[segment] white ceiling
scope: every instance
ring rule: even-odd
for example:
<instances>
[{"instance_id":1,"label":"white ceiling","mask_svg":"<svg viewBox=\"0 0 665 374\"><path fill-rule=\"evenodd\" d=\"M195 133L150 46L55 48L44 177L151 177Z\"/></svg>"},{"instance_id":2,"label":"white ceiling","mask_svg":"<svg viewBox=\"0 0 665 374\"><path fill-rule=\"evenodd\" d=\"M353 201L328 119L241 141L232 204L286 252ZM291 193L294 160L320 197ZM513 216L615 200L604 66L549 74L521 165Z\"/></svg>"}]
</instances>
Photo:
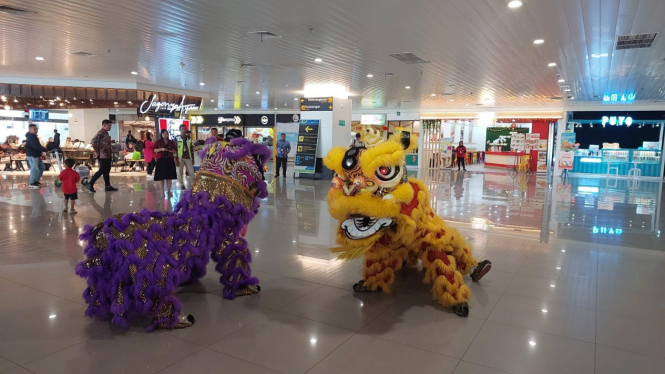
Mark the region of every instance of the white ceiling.
<instances>
[{"instance_id":1,"label":"white ceiling","mask_svg":"<svg viewBox=\"0 0 665 374\"><path fill-rule=\"evenodd\" d=\"M297 108L304 84L340 83L351 92L355 109L467 109L477 105L503 107L547 107L563 105L550 97L562 96L556 74L567 81L575 100L564 105L576 105L589 101L602 101L603 94L636 92L638 101L664 100L665 64L665 39L660 34L650 49L614 51L617 35L662 32L665 25L665 0L523 0L522 8L508 9L508 0L171 0L154 1L106 0L0 0L0 4L37 12L22 16L0 13L0 76L122 82L162 86L211 94L220 109L248 109ZM410 51L432 63L409 66L387 55ZM263 41L248 32L266 30L283 37ZM69 54L76 51L95 53L97 57L82 57ZM534 45L534 39L544 39L544 44ZM240 68L245 62L256 66ZM388 71L396 76L383 77Z\"/></svg>"}]
</instances>

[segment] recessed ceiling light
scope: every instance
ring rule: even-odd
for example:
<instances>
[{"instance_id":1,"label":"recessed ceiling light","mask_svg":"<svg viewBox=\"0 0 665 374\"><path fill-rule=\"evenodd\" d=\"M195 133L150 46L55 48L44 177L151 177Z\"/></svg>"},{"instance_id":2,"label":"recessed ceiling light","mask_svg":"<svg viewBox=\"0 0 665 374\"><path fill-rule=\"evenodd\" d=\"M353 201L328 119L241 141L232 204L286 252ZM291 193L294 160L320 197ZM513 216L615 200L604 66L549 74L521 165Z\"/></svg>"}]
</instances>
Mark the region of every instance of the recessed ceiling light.
<instances>
[{"instance_id":1,"label":"recessed ceiling light","mask_svg":"<svg viewBox=\"0 0 665 374\"><path fill-rule=\"evenodd\" d=\"M274 110L278 110L277 106L276 108L275 106Z\"/></svg>"},{"instance_id":2,"label":"recessed ceiling light","mask_svg":"<svg viewBox=\"0 0 665 374\"><path fill-rule=\"evenodd\" d=\"M132 104L132 102L130 101L128 101L128 104Z\"/></svg>"},{"instance_id":3,"label":"recessed ceiling light","mask_svg":"<svg viewBox=\"0 0 665 374\"><path fill-rule=\"evenodd\" d=\"M456 101L454 99L450 99L451 103L452 102Z\"/></svg>"},{"instance_id":4,"label":"recessed ceiling light","mask_svg":"<svg viewBox=\"0 0 665 374\"><path fill-rule=\"evenodd\" d=\"M559 79L558 82L560 83L564 83L565 81L565 79Z\"/></svg>"},{"instance_id":5,"label":"recessed ceiling light","mask_svg":"<svg viewBox=\"0 0 665 374\"><path fill-rule=\"evenodd\" d=\"M548 311L549 310L545 309L540 310L544 313L548 313Z\"/></svg>"},{"instance_id":6,"label":"recessed ceiling light","mask_svg":"<svg viewBox=\"0 0 665 374\"><path fill-rule=\"evenodd\" d=\"M216 100L212 99L211 98L210 102L214 102Z\"/></svg>"},{"instance_id":7,"label":"recessed ceiling light","mask_svg":"<svg viewBox=\"0 0 665 374\"><path fill-rule=\"evenodd\" d=\"M368 79L369 78L372 78L373 76L373 74L367 74Z\"/></svg>"},{"instance_id":8,"label":"recessed ceiling light","mask_svg":"<svg viewBox=\"0 0 665 374\"><path fill-rule=\"evenodd\" d=\"M297 98L298 97L294 98L294 101L300 100Z\"/></svg>"},{"instance_id":9,"label":"recessed ceiling light","mask_svg":"<svg viewBox=\"0 0 665 374\"><path fill-rule=\"evenodd\" d=\"M522 6L523 4L522 2L517 0L512 0L514 1L509 2L508 6L511 8L518 8Z\"/></svg>"},{"instance_id":10,"label":"recessed ceiling light","mask_svg":"<svg viewBox=\"0 0 665 374\"><path fill-rule=\"evenodd\" d=\"M44 61L44 58L42 57L35 57L36 60L40 61Z\"/></svg>"},{"instance_id":11,"label":"recessed ceiling light","mask_svg":"<svg viewBox=\"0 0 665 374\"><path fill-rule=\"evenodd\" d=\"M543 44L544 42L544 40L542 39L537 39L532 43L537 44Z\"/></svg>"},{"instance_id":12,"label":"recessed ceiling light","mask_svg":"<svg viewBox=\"0 0 665 374\"><path fill-rule=\"evenodd\" d=\"M411 87L409 86L405 86L405 89L411 89Z\"/></svg>"},{"instance_id":13,"label":"recessed ceiling light","mask_svg":"<svg viewBox=\"0 0 665 374\"><path fill-rule=\"evenodd\" d=\"M249 104L245 104L247 108L249 105Z\"/></svg>"},{"instance_id":14,"label":"recessed ceiling light","mask_svg":"<svg viewBox=\"0 0 665 374\"><path fill-rule=\"evenodd\" d=\"M76 97L74 97L73 100L76 100Z\"/></svg>"},{"instance_id":15,"label":"recessed ceiling light","mask_svg":"<svg viewBox=\"0 0 665 374\"><path fill-rule=\"evenodd\" d=\"M260 94L260 91L257 91L254 93L259 94Z\"/></svg>"},{"instance_id":16,"label":"recessed ceiling light","mask_svg":"<svg viewBox=\"0 0 665 374\"><path fill-rule=\"evenodd\" d=\"M437 95L435 93L431 93L430 96L434 97Z\"/></svg>"},{"instance_id":17,"label":"recessed ceiling light","mask_svg":"<svg viewBox=\"0 0 665 374\"><path fill-rule=\"evenodd\" d=\"M536 345L536 342L534 341L529 341L529 345L534 346Z\"/></svg>"},{"instance_id":18,"label":"recessed ceiling light","mask_svg":"<svg viewBox=\"0 0 665 374\"><path fill-rule=\"evenodd\" d=\"M548 67L555 67L557 64L553 62L552 62L548 64Z\"/></svg>"},{"instance_id":19,"label":"recessed ceiling light","mask_svg":"<svg viewBox=\"0 0 665 374\"><path fill-rule=\"evenodd\" d=\"M550 284L551 289L552 288L555 288L557 286L554 284Z\"/></svg>"},{"instance_id":20,"label":"recessed ceiling light","mask_svg":"<svg viewBox=\"0 0 665 374\"><path fill-rule=\"evenodd\" d=\"M322 59L320 58L316 58L314 61L318 63L321 63L322 61Z\"/></svg>"},{"instance_id":21,"label":"recessed ceiling light","mask_svg":"<svg viewBox=\"0 0 665 374\"><path fill-rule=\"evenodd\" d=\"M118 102L114 102L114 105L118 105Z\"/></svg>"},{"instance_id":22,"label":"recessed ceiling light","mask_svg":"<svg viewBox=\"0 0 665 374\"><path fill-rule=\"evenodd\" d=\"M203 86L206 84L203 82L198 83L201 85L199 86Z\"/></svg>"},{"instance_id":23,"label":"recessed ceiling light","mask_svg":"<svg viewBox=\"0 0 665 374\"><path fill-rule=\"evenodd\" d=\"M132 75L136 75L139 73L135 71L132 71L131 73Z\"/></svg>"}]
</instances>

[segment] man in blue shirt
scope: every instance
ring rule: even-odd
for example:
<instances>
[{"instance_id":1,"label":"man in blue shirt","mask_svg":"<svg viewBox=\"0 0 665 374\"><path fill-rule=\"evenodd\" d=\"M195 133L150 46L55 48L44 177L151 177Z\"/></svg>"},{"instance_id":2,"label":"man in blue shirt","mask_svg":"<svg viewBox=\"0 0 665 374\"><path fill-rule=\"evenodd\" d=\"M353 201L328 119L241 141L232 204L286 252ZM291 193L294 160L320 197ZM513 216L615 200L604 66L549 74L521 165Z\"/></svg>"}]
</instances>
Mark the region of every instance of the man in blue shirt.
<instances>
[{"instance_id":1,"label":"man in blue shirt","mask_svg":"<svg viewBox=\"0 0 665 374\"><path fill-rule=\"evenodd\" d=\"M283 177L286 178L287 161L289 152L291 151L291 147L289 141L286 140L286 136L283 132L281 135L281 139L278 140L276 144L276 150L277 168L275 178L279 177L280 171L280 166L284 167L283 168Z\"/></svg>"}]
</instances>

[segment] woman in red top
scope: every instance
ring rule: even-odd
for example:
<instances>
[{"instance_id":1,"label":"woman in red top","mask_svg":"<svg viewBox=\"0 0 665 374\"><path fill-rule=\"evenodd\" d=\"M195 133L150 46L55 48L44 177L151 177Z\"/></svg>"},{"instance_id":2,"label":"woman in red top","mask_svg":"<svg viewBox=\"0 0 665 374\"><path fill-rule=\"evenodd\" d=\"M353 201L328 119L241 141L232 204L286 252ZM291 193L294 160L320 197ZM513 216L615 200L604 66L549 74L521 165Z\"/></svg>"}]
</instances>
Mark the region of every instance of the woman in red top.
<instances>
[{"instance_id":1,"label":"woman in red top","mask_svg":"<svg viewBox=\"0 0 665 374\"><path fill-rule=\"evenodd\" d=\"M169 197L173 196L171 192L172 180L177 179L176 166L174 159L176 158L177 146L175 142L169 139L169 134L168 130L164 129L161 132L161 138L154 143L154 148L153 150L156 161L155 173L154 180L160 182L161 190L160 196L164 196L164 181L166 181L167 192Z\"/></svg>"},{"instance_id":2,"label":"woman in red top","mask_svg":"<svg viewBox=\"0 0 665 374\"><path fill-rule=\"evenodd\" d=\"M458 164L458 171L460 170L460 166L462 167L464 171L466 171L465 166L465 158L467 151L465 146L464 146L462 140L461 142L460 140L459 145L456 149L456 156Z\"/></svg>"},{"instance_id":3,"label":"woman in red top","mask_svg":"<svg viewBox=\"0 0 665 374\"><path fill-rule=\"evenodd\" d=\"M154 144L152 140L151 133L147 131L146 135L146 139L144 143L145 146L144 151L144 160L147 165L147 174L152 176L155 165L156 160L155 160L153 151L154 149Z\"/></svg>"}]
</instances>

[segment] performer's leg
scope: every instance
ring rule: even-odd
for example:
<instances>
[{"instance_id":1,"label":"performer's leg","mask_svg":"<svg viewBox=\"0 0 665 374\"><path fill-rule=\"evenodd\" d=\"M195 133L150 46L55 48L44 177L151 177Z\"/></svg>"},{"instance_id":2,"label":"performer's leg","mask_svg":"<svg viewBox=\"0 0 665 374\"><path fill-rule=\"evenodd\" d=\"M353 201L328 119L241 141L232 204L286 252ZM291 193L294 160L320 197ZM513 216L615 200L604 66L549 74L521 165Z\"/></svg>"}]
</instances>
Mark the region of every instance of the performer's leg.
<instances>
[{"instance_id":1,"label":"performer's leg","mask_svg":"<svg viewBox=\"0 0 665 374\"><path fill-rule=\"evenodd\" d=\"M259 292L258 279L251 276L251 267L250 269L251 256L248 249L247 243L244 238L239 237L232 241L227 239L218 250L214 251L211 256L216 263L216 270L221 274L220 281L224 286L223 294L225 299L233 299L237 296L241 296L255 294Z\"/></svg>"},{"instance_id":2,"label":"performer's leg","mask_svg":"<svg viewBox=\"0 0 665 374\"><path fill-rule=\"evenodd\" d=\"M192 315L182 316L180 315L182 306L178 299L174 295L162 296L153 303L152 314L153 320L151 325L147 329L148 333L157 329L179 329L189 327L193 325L195 321L194 317Z\"/></svg>"},{"instance_id":3,"label":"performer's leg","mask_svg":"<svg viewBox=\"0 0 665 374\"><path fill-rule=\"evenodd\" d=\"M463 316L468 316L468 303L471 293L468 287L464 283L462 274L457 269L455 258L442 250L431 247L421 253L421 259L426 270L424 281L427 284L433 282L432 293L435 299L444 306L450 306L454 308L456 314Z\"/></svg>"},{"instance_id":4,"label":"performer's leg","mask_svg":"<svg viewBox=\"0 0 665 374\"><path fill-rule=\"evenodd\" d=\"M364 279L353 286L354 292L362 292L381 291L387 293L391 292L390 287L394 281L394 271L399 270L402 266L406 256L406 249L402 247L394 249L382 244L376 243L373 248L366 253L364 260L364 266L363 271Z\"/></svg>"}]
</instances>

